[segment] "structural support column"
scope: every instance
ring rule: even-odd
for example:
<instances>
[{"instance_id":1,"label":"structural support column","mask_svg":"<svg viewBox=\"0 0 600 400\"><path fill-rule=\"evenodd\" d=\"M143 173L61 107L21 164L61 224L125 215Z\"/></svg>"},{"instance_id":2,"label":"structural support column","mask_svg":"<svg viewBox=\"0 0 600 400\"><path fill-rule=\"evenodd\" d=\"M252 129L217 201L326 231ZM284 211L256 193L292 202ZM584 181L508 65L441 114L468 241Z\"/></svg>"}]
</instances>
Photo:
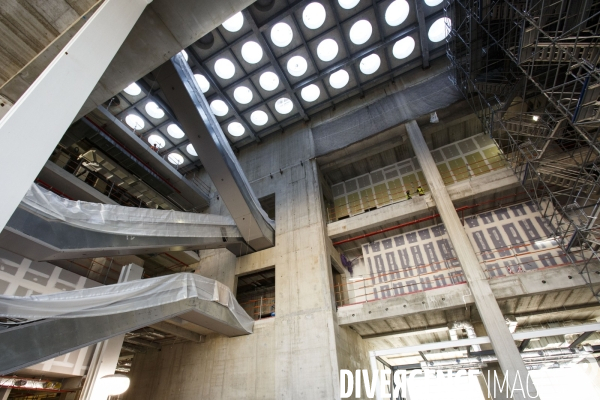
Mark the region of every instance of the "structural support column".
<instances>
[{"instance_id":1,"label":"structural support column","mask_svg":"<svg viewBox=\"0 0 600 400\"><path fill-rule=\"evenodd\" d=\"M126 335L120 335L101 342L97 344L90 364L81 396L81 400L106 400L107 396L99 387L99 379L105 376L114 374L117 366L118 360L125 336ZM141 279L143 274L143 268L134 264L130 264L123 267L118 283L128 282Z\"/></svg>"},{"instance_id":2,"label":"structural support column","mask_svg":"<svg viewBox=\"0 0 600 400\"><path fill-rule=\"evenodd\" d=\"M5 389L0 389L0 400L7 400L9 395L11 391L11 389L9 388L3 388Z\"/></svg>"},{"instance_id":3,"label":"structural support column","mask_svg":"<svg viewBox=\"0 0 600 400\"><path fill-rule=\"evenodd\" d=\"M514 400L519 400L538 397L532 382L529 382L529 393L534 397L528 397L526 386L527 384L528 372L507 325L470 241L462 225L431 154L416 121L412 120L405 125L414 151L420 164L439 212L453 245L474 298L474 300L502 370L508 372L507 376L510 387L515 386ZM521 392L522 387L525 393Z\"/></svg>"},{"instance_id":4,"label":"structural support column","mask_svg":"<svg viewBox=\"0 0 600 400\"><path fill-rule=\"evenodd\" d=\"M39 172L92 91L130 31L150 0L106 0L88 21L0 121L0 171L11 171L0 175L0 187L4 188L3 193L3 206L0 211L0 231L4 227ZM27 162L23 163L23 156L26 152Z\"/></svg>"}]
</instances>

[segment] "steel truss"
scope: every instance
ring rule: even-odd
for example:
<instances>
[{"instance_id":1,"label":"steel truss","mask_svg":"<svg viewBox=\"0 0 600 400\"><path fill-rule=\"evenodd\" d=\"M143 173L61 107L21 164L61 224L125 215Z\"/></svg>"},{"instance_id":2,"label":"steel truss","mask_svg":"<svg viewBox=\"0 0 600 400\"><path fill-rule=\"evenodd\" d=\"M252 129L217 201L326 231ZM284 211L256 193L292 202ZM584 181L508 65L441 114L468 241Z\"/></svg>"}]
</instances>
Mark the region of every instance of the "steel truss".
<instances>
[{"instance_id":1,"label":"steel truss","mask_svg":"<svg viewBox=\"0 0 600 400\"><path fill-rule=\"evenodd\" d=\"M581 265L580 272L592 290L595 297L600 301L600 290L591 284L590 262L600 259L600 226L597 218L600 214L600 145L599 141L600 123L600 0L448 0L445 13L452 21L452 31L448 38L447 54L455 68L455 83L480 118L486 131L497 143L515 173L548 222L550 233L575 264Z\"/></svg>"}]
</instances>

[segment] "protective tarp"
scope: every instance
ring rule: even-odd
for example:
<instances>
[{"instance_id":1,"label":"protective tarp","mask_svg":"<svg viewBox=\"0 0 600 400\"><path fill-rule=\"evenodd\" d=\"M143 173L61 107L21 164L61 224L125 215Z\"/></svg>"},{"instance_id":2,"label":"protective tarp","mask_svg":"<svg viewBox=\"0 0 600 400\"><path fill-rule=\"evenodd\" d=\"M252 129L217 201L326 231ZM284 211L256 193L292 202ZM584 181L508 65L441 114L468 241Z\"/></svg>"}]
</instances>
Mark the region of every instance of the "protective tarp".
<instances>
[{"instance_id":1,"label":"protective tarp","mask_svg":"<svg viewBox=\"0 0 600 400\"><path fill-rule=\"evenodd\" d=\"M142 208L138 208L68 200L52 192L33 184L21 202L20 206L47 220L57 220L73 226L88 230L121 235L173 237L242 237L233 219L227 216Z\"/></svg>"},{"instance_id":2,"label":"protective tarp","mask_svg":"<svg viewBox=\"0 0 600 400\"><path fill-rule=\"evenodd\" d=\"M254 320L249 316L239 304L227 286L216 281L199 275L187 273L182 273L163 277L152 278L93 288L43 295L38 295L25 297L9 296L0 296L0 317L12 318L30 322L42 319L55 318L71 318L101 316L141 310L187 299L196 298L203 300L216 302L228 308L239 323L248 333L252 333Z\"/></svg>"}]
</instances>

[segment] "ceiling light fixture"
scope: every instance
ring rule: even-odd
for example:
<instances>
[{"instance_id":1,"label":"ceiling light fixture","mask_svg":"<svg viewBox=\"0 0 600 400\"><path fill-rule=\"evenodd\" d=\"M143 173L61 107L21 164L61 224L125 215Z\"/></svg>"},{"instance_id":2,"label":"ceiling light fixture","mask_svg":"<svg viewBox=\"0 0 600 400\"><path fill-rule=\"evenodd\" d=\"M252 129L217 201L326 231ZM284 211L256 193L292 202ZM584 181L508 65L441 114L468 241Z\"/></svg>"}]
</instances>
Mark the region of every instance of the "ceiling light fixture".
<instances>
[{"instance_id":1,"label":"ceiling light fixture","mask_svg":"<svg viewBox=\"0 0 600 400\"><path fill-rule=\"evenodd\" d=\"M275 108L277 112L284 115L289 113L292 111L293 107L293 103L289 98L283 97L282 97L275 102Z\"/></svg>"},{"instance_id":2,"label":"ceiling light fixture","mask_svg":"<svg viewBox=\"0 0 600 400\"><path fill-rule=\"evenodd\" d=\"M242 46L241 51L242 56L244 60L250 64L256 64L262 59L263 55L263 51L261 46L257 42L253 41L248 41Z\"/></svg>"},{"instance_id":3,"label":"ceiling light fixture","mask_svg":"<svg viewBox=\"0 0 600 400\"><path fill-rule=\"evenodd\" d=\"M363 44L368 41L371 36L372 32L372 25L366 20L359 20L353 24L351 28L349 33L350 39L354 44L359 45Z\"/></svg>"},{"instance_id":4,"label":"ceiling light fixture","mask_svg":"<svg viewBox=\"0 0 600 400\"><path fill-rule=\"evenodd\" d=\"M302 76L307 70L307 62L305 58L301 56L297 55L290 58L287 63L287 69L290 74L295 77Z\"/></svg>"},{"instance_id":5,"label":"ceiling light fixture","mask_svg":"<svg viewBox=\"0 0 600 400\"><path fill-rule=\"evenodd\" d=\"M385 15L385 19L388 24L393 27L397 26L404 22L408 16L410 7L406 0L395 0L390 4L386 10Z\"/></svg>"},{"instance_id":6,"label":"ceiling light fixture","mask_svg":"<svg viewBox=\"0 0 600 400\"><path fill-rule=\"evenodd\" d=\"M415 47L415 41L413 37L409 36L397 41L394 45L392 51L393 56L397 59L403 59L409 56L413 51Z\"/></svg>"},{"instance_id":7,"label":"ceiling light fixture","mask_svg":"<svg viewBox=\"0 0 600 400\"><path fill-rule=\"evenodd\" d=\"M129 388L130 384L130 378L124 375L120 374L115 374L113 375L109 375L102 377L99 381L99 389L105 397L119 395L125 392Z\"/></svg>"},{"instance_id":8,"label":"ceiling light fixture","mask_svg":"<svg viewBox=\"0 0 600 400\"><path fill-rule=\"evenodd\" d=\"M533 115L532 117L533 121L537 121L536 122L539 120L539 116L537 115Z\"/></svg>"},{"instance_id":9,"label":"ceiling light fixture","mask_svg":"<svg viewBox=\"0 0 600 400\"><path fill-rule=\"evenodd\" d=\"M261 126L265 125L268 121L268 114L261 110L257 110L252 113L250 117L251 121L254 125Z\"/></svg>"},{"instance_id":10,"label":"ceiling light fixture","mask_svg":"<svg viewBox=\"0 0 600 400\"><path fill-rule=\"evenodd\" d=\"M215 100L210 103L210 107L213 113L217 116L224 116L228 113L229 109L225 102L221 101L223 100Z\"/></svg>"},{"instance_id":11,"label":"ceiling light fixture","mask_svg":"<svg viewBox=\"0 0 600 400\"><path fill-rule=\"evenodd\" d=\"M349 81L349 76L348 72L342 69L339 70L330 75L329 82L332 87L336 89L340 89L347 85Z\"/></svg>"},{"instance_id":12,"label":"ceiling light fixture","mask_svg":"<svg viewBox=\"0 0 600 400\"><path fill-rule=\"evenodd\" d=\"M303 21L306 27L310 29L317 29L322 26L324 22L326 17L326 13L325 9L322 4L317 2L313 2L306 6L303 12Z\"/></svg>"},{"instance_id":13,"label":"ceiling light fixture","mask_svg":"<svg viewBox=\"0 0 600 400\"><path fill-rule=\"evenodd\" d=\"M253 95L252 91L248 88L244 86L238 86L234 91L233 95L236 101L241 104L247 104L251 102L253 97Z\"/></svg>"},{"instance_id":14,"label":"ceiling light fixture","mask_svg":"<svg viewBox=\"0 0 600 400\"><path fill-rule=\"evenodd\" d=\"M245 129L241 123L237 122L233 122L228 125L228 132L233 136L237 137L241 136L245 133Z\"/></svg>"},{"instance_id":15,"label":"ceiling light fixture","mask_svg":"<svg viewBox=\"0 0 600 400\"><path fill-rule=\"evenodd\" d=\"M206 93L210 88L210 84L204 75L198 74L194 74L194 77L200 88L203 93Z\"/></svg>"},{"instance_id":16,"label":"ceiling light fixture","mask_svg":"<svg viewBox=\"0 0 600 400\"><path fill-rule=\"evenodd\" d=\"M184 159L182 155L178 153L172 152L167 156L167 160L171 163L177 166L183 164L184 160Z\"/></svg>"},{"instance_id":17,"label":"ceiling light fixture","mask_svg":"<svg viewBox=\"0 0 600 400\"><path fill-rule=\"evenodd\" d=\"M185 61L187 62L189 58L189 57L186 51L185 50L181 50L180 53L184 58Z\"/></svg>"},{"instance_id":18,"label":"ceiling light fixture","mask_svg":"<svg viewBox=\"0 0 600 400\"><path fill-rule=\"evenodd\" d=\"M276 46L281 47L285 47L290 44L293 37L293 33L291 27L287 24L283 22L275 24L271 30L271 40Z\"/></svg>"},{"instance_id":19,"label":"ceiling light fixture","mask_svg":"<svg viewBox=\"0 0 600 400\"><path fill-rule=\"evenodd\" d=\"M138 96L140 93L141 95L141 89L137 83L133 82L124 89L124 92L129 95L132 96Z\"/></svg>"},{"instance_id":20,"label":"ceiling light fixture","mask_svg":"<svg viewBox=\"0 0 600 400\"><path fill-rule=\"evenodd\" d=\"M174 124L170 124L167 128L167 133L172 137L176 139L184 138L185 134L178 125Z\"/></svg>"},{"instance_id":21,"label":"ceiling light fixture","mask_svg":"<svg viewBox=\"0 0 600 400\"><path fill-rule=\"evenodd\" d=\"M241 12L238 12L228 19L222 24L223 28L232 33L239 31L242 27L243 26L244 20L243 16Z\"/></svg>"},{"instance_id":22,"label":"ceiling light fixture","mask_svg":"<svg viewBox=\"0 0 600 400\"><path fill-rule=\"evenodd\" d=\"M259 83L262 88L267 91L272 91L276 89L278 87L279 83L279 77L274 73L270 71L269 71L262 73L259 79Z\"/></svg>"},{"instance_id":23,"label":"ceiling light fixture","mask_svg":"<svg viewBox=\"0 0 600 400\"><path fill-rule=\"evenodd\" d=\"M337 42L335 40L328 38L321 41L317 47L317 54L320 59L325 62L328 62L332 60L337 56L339 49Z\"/></svg>"},{"instance_id":24,"label":"ceiling light fixture","mask_svg":"<svg viewBox=\"0 0 600 400\"><path fill-rule=\"evenodd\" d=\"M372 74L378 70L380 66L381 61L380 57L376 54L371 54L361 60L360 65L360 69L363 74L368 75Z\"/></svg>"},{"instance_id":25,"label":"ceiling light fixture","mask_svg":"<svg viewBox=\"0 0 600 400\"><path fill-rule=\"evenodd\" d=\"M160 149L161 147L162 149L165 145L165 140L160 136L155 134L151 134L147 139L149 144L155 146Z\"/></svg>"},{"instance_id":26,"label":"ceiling light fixture","mask_svg":"<svg viewBox=\"0 0 600 400\"><path fill-rule=\"evenodd\" d=\"M221 78L226 80L232 78L235 72L235 67L233 63L229 60L224 58L220 58L215 62L214 67L215 73Z\"/></svg>"},{"instance_id":27,"label":"ceiling light fixture","mask_svg":"<svg viewBox=\"0 0 600 400\"><path fill-rule=\"evenodd\" d=\"M444 1L442 0L424 0L425 4L431 7L433 7L438 5Z\"/></svg>"},{"instance_id":28,"label":"ceiling light fixture","mask_svg":"<svg viewBox=\"0 0 600 400\"><path fill-rule=\"evenodd\" d=\"M125 120L128 126L135 130L139 130L144 128L145 124L142 118L137 115L133 114L130 114L126 116Z\"/></svg>"},{"instance_id":29,"label":"ceiling light fixture","mask_svg":"<svg viewBox=\"0 0 600 400\"><path fill-rule=\"evenodd\" d=\"M338 0L338 4L344 9L348 10L353 8L361 1L359 0Z\"/></svg>"},{"instance_id":30,"label":"ceiling light fixture","mask_svg":"<svg viewBox=\"0 0 600 400\"><path fill-rule=\"evenodd\" d=\"M154 101L149 101L151 102L146 103L145 108L146 113L151 117L156 119L160 119L164 117L166 115L165 114L164 110L159 107Z\"/></svg>"},{"instance_id":31,"label":"ceiling light fixture","mask_svg":"<svg viewBox=\"0 0 600 400\"><path fill-rule=\"evenodd\" d=\"M197 151L196 153L195 149L191 143L187 145L186 148L187 153L193 156L197 156Z\"/></svg>"},{"instance_id":32,"label":"ceiling light fixture","mask_svg":"<svg viewBox=\"0 0 600 400\"><path fill-rule=\"evenodd\" d=\"M313 102L319 98L320 94L320 90L318 86L314 84L312 84L305 87L301 90L301 97L307 102Z\"/></svg>"},{"instance_id":33,"label":"ceiling light fixture","mask_svg":"<svg viewBox=\"0 0 600 400\"><path fill-rule=\"evenodd\" d=\"M429 29L428 34L429 39L433 42L439 42L443 40L448 36L451 31L451 20L446 17L442 17L434 22Z\"/></svg>"}]
</instances>

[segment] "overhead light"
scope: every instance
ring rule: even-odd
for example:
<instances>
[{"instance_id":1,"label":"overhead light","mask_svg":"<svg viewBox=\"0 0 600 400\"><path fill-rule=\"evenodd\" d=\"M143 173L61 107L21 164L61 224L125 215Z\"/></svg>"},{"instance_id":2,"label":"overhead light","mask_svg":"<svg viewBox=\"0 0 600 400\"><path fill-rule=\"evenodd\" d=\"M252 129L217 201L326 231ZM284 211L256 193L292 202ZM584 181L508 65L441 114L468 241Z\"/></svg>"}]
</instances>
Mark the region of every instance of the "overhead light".
<instances>
[{"instance_id":1,"label":"overhead light","mask_svg":"<svg viewBox=\"0 0 600 400\"><path fill-rule=\"evenodd\" d=\"M150 117L157 119L163 118L165 114L164 110L159 107L155 102L151 101L145 104L145 110Z\"/></svg>"},{"instance_id":2,"label":"overhead light","mask_svg":"<svg viewBox=\"0 0 600 400\"><path fill-rule=\"evenodd\" d=\"M241 123L237 122L233 122L228 125L228 132L233 136L238 137L243 135L245 131L245 129Z\"/></svg>"},{"instance_id":3,"label":"overhead light","mask_svg":"<svg viewBox=\"0 0 600 400\"><path fill-rule=\"evenodd\" d=\"M228 107L224 101L220 100L215 100L210 103L210 107L213 112L216 116L225 116L228 112L229 111Z\"/></svg>"},{"instance_id":4,"label":"overhead light","mask_svg":"<svg viewBox=\"0 0 600 400\"><path fill-rule=\"evenodd\" d=\"M189 57L186 51L185 50L181 50L180 53L184 58L184 59L187 63Z\"/></svg>"},{"instance_id":5,"label":"overhead light","mask_svg":"<svg viewBox=\"0 0 600 400\"><path fill-rule=\"evenodd\" d=\"M363 74L368 75L372 74L378 70L380 66L381 62L380 57L376 54L371 54L361 60L360 65L360 69Z\"/></svg>"},{"instance_id":6,"label":"overhead light","mask_svg":"<svg viewBox=\"0 0 600 400\"><path fill-rule=\"evenodd\" d=\"M313 2L306 6L303 12L303 21L306 27L310 29L317 29L322 26L324 22L326 17L326 13L325 9L322 4L317 2Z\"/></svg>"},{"instance_id":7,"label":"overhead light","mask_svg":"<svg viewBox=\"0 0 600 400\"><path fill-rule=\"evenodd\" d=\"M317 54L320 59L325 62L331 61L337 56L339 48L336 41L328 38L320 42L317 48Z\"/></svg>"},{"instance_id":8,"label":"overhead light","mask_svg":"<svg viewBox=\"0 0 600 400\"><path fill-rule=\"evenodd\" d=\"M307 70L307 62L305 58L301 56L297 55L290 58L287 63L287 69L290 74L295 77L302 76Z\"/></svg>"},{"instance_id":9,"label":"overhead light","mask_svg":"<svg viewBox=\"0 0 600 400\"><path fill-rule=\"evenodd\" d=\"M215 62L214 67L215 72L220 78L224 79L228 79L232 78L235 72L235 67L233 63L229 60L224 58L220 58Z\"/></svg>"},{"instance_id":10,"label":"overhead light","mask_svg":"<svg viewBox=\"0 0 600 400\"><path fill-rule=\"evenodd\" d=\"M178 125L174 124L170 124L167 128L167 133L172 137L176 139L184 138L185 134Z\"/></svg>"},{"instance_id":11,"label":"overhead light","mask_svg":"<svg viewBox=\"0 0 600 400\"><path fill-rule=\"evenodd\" d=\"M258 126L261 126L265 125L268 121L268 114L261 110L257 110L252 113L250 117L252 123Z\"/></svg>"},{"instance_id":12,"label":"overhead light","mask_svg":"<svg viewBox=\"0 0 600 400\"><path fill-rule=\"evenodd\" d=\"M137 83L133 82L124 89L124 92L132 96L136 96L140 94L141 94L141 89Z\"/></svg>"},{"instance_id":13,"label":"overhead light","mask_svg":"<svg viewBox=\"0 0 600 400\"><path fill-rule=\"evenodd\" d=\"M241 51L242 56L244 60L250 64L256 64L262 59L263 53L262 47L258 43L254 41L248 41L242 46Z\"/></svg>"},{"instance_id":14,"label":"overhead light","mask_svg":"<svg viewBox=\"0 0 600 400\"><path fill-rule=\"evenodd\" d=\"M125 120L128 126L135 130L139 130L144 128L145 124L142 118L137 115L133 114L130 114L126 116Z\"/></svg>"},{"instance_id":15,"label":"overhead light","mask_svg":"<svg viewBox=\"0 0 600 400\"><path fill-rule=\"evenodd\" d=\"M443 40L448 36L451 31L451 20L446 17L442 17L435 21L431 26L428 32L429 39L433 42L439 42Z\"/></svg>"},{"instance_id":16,"label":"overhead light","mask_svg":"<svg viewBox=\"0 0 600 400\"><path fill-rule=\"evenodd\" d=\"M281 47L285 47L290 44L293 36L293 33L291 28L287 23L281 22L274 25L271 30L271 40L276 46Z\"/></svg>"},{"instance_id":17,"label":"overhead light","mask_svg":"<svg viewBox=\"0 0 600 400\"><path fill-rule=\"evenodd\" d=\"M385 19L388 24L389 25L394 27L399 25L406 20L407 16L408 16L410 7L406 0L395 0L390 4L386 10L385 15Z\"/></svg>"},{"instance_id":18,"label":"overhead light","mask_svg":"<svg viewBox=\"0 0 600 400\"><path fill-rule=\"evenodd\" d=\"M329 82L332 87L336 89L340 89L347 85L349 81L349 76L348 72L342 69L339 70L330 75Z\"/></svg>"},{"instance_id":19,"label":"overhead light","mask_svg":"<svg viewBox=\"0 0 600 400\"><path fill-rule=\"evenodd\" d=\"M101 392L107 396L114 396L119 395L123 393L129 388L130 384L130 378L124 375L120 374L115 374L113 375L109 375L102 377L99 381L99 388Z\"/></svg>"},{"instance_id":20,"label":"overhead light","mask_svg":"<svg viewBox=\"0 0 600 400\"><path fill-rule=\"evenodd\" d=\"M167 157L167 160L171 163L178 166L179 165L183 164L184 160L183 156L180 154L175 152L171 152Z\"/></svg>"},{"instance_id":21,"label":"overhead light","mask_svg":"<svg viewBox=\"0 0 600 400\"><path fill-rule=\"evenodd\" d=\"M532 117L533 121L537 121L536 122L539 120L539 116L537 115L533 115Z\"/></svg>"},{"instance_id":22,"label":"overhead light","mask_svg":"<svg viewBox=\"0 0 600 400\"><path fill-rule=\"evenodd\" d=\"M270 71L269 71L262 73L259 79L259 83L262 88L267 91L272 91L276 89L278 87L279 83L279 77L274 73Z\"/></svg>"},{"instance_id":23,"label":"overhead light","mask_svg":"<svg viewBox=\"0 0 600 400\"><path fill-rule=\"evenodd\" d=\"M222 26L228 31L233 33L238 31L242 28L244 21L244 20L243 16L241 12L238 12L224 22L223 22Z\"/></svg>"},{"instance_id":24,"label":"overhead light","mask_svg":"<svg viewBox=\"0 0 600 400\"><path fill-rule=\"evenodd\" d=\"M197 153L194 148L192 144L191 143L186 146L186 150L188 153L189 154L193 156L197 156Z\"/></svg>"},{"instance_id":25,"label":"overhead light","mask_svg":"<svg viewBox=\"0 0 600 400\"><path fill-rule=\"evenodd\" d=\"M409 36L397 41L394 45L392 51L393 56L397 59L403 59L409 56L413 51L415 47L415 41L413 37Z\"/></svg>"},{"instance_id":26,"label":"overhead light","mask_svg":"<svg viewBox=\"0 0 600 400\"><path fill-rule=\"evenodd\" d=\"M353 8L361 1L359 0L338 0L338 4L344 9L348 10Z\"/></svg>"},{"instance_id":27,"label":"overhead light","mask_svg":"<svg viewBox=\"0 0 600 400\"><path fill-rule=\"evenodd\" d=\"M194 74L194 77L200 88L203 93L206 93L210 88L210 84L204 75L198 74Z\"/></svg>"},{"instance_id":28,"label":"overhead light","mask_svg":"<svg viewBox=\"0 0 600 400\"><path fill-rule=\"evenodd\" d=\"M372 25L366 20L359 20L353 24L351 28L349 33L350 39L354 44L359 45L363 44L368 41L371 36L372 32Z\"/></svg>"},{"instance_id":29,"label":"overhead light","mask_svg":"<svg viewBox=\"0 0 600 400\"><path fill-rule=\"evenodd\" d=\"M320 94L320 90L318 86L314 84L312 84L305 87L301 90L301 97L307 102L312 102L318 99L318 98Z\"/></svg>"},{"instance_id":30,"label":"overhead light","mask_svg":"<svg viewBox=\"0 0 600 400\"><path fill-rule=\"evenodd\" d=\"M252 91L248 88L244 86L238 86L234 91L233 95L236 101L241 104L247 104L251 102L253 97L253 95Z\"/></svg>"},{"instance_id":31,"label":"overhead light","mask_svg":"<svg viewBox=\"0 0 600 400\"><path fill-rule=\"evenodd\" d=\"M433 7L438 5L444 1L442 0L424 0L425 4L431 7Z\"/></svg>"},{"instance_id":32,"label":"overhead light","mask_svg":"<svg viewBox=\"0 0 600 400\"><path fill-rule=\"evenodd\" d=\"M282 97L275 102L275 108L277 112L284 115L289 113L292 111L293 107L293 103L289 98L283 97Z\"/></svg>"},{"instance_id":33,"label":"overhead light","mask_svg":"<svg viewBox=\"0 0 600 400\"><path fill-rule=\"evenodd\" d=\"M165 140L160 136L155 134L151 134L147 139L149 144L155 146L160 149L161 147L162 149L165 145Z\"/></svg>"}]
</instances>

